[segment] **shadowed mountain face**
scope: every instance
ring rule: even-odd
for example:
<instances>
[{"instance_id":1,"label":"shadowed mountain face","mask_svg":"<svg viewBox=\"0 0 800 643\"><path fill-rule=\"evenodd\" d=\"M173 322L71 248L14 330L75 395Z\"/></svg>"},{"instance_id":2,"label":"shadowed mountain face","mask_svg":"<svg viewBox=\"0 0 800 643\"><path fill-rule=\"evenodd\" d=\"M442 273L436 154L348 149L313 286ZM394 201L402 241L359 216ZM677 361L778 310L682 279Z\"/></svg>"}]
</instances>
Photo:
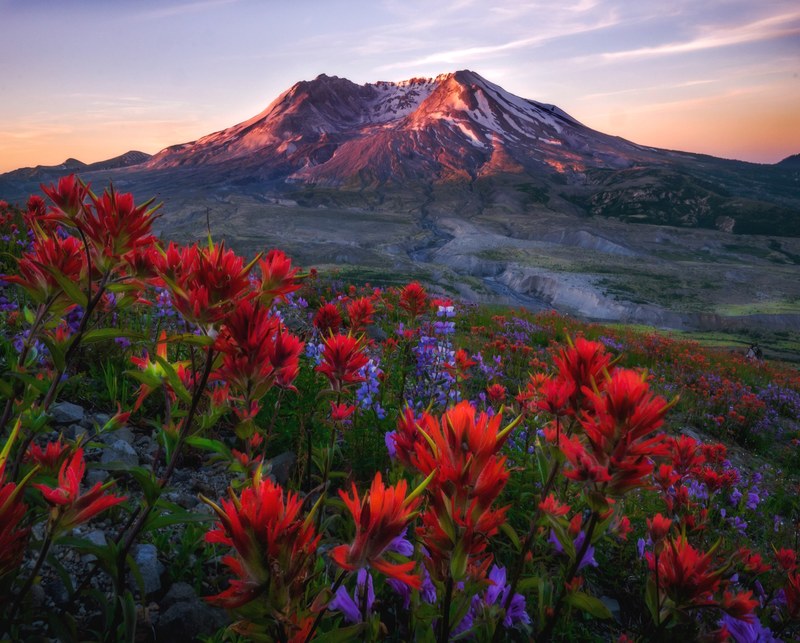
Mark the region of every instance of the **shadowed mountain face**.
<instances>
[{"instance_id":1,"label":"shadowed mountain face","mask_svg":"<svg viewBox=\"0 0 800 643\"><path fill-rule=\"evenodd\" d=\"M355 272L376 282L414 277L434 282L467 298L557 308L590 318L646 323L675 328L765 328L784 333L800 324L800 164L796 155L774 165L761 165L646 147L589 129L555 106L517 97L468 70L432 78L361 85L326 75L297 83L251 120L191 142L169 147L150 157L136 152L90 166L71 159L61 166L28 168L0 175L0 198L18 202L61 175L76 171L97 190L113 180L119 190L132 191L140 202L155 195L166 205L157 224L161 237L183 241L202 239L208 230L243 254L280 246L302 265L350 264Z\"/></svg>"}]
</instances>

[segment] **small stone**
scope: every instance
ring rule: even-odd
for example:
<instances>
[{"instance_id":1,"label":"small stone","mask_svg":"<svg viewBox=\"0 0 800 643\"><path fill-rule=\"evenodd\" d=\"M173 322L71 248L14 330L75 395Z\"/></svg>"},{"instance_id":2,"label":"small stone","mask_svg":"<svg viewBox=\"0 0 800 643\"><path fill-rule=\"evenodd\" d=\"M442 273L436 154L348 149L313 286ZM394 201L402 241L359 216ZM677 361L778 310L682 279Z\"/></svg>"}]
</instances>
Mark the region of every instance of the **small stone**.
<instances>
[{"instance_id":1,"label":"small stone","mask_svg":"<svg viewBox=\"0 0 800 643\"><path fill-rule=\"evenodd\" d=\"M89 435L90 431L85 427L81 424L72 424L66 429L65 434L69 439L77 440Z\"/></svg>"},{"instance_id":2,"label":"small stone","mask_svg":"<svg viewBox=\"0 0 800 643\"><path fill-rule=\"evenodd\" d=\"M378 343L384 342L388 337L385 331L379 326L373 324L366 327L366 333L368 337Z\"/></svg>"},{"instance_id":3,"label":"small stone","mask_svg":"<svg viewBox=\"0 0 800 643\"><path fill-rule=\"evenodd\" d=\"M116 430L101 434L100 437L101 441L107 444L112 444L118 440L120 440L130 445L133 445L135 437L131 429L126 425ZM98 428L102 428L103 425L98 424Z\"/></svg>"},{"instance_id":4,"label":"small stone","mask_svg":"<svg viewBox=\"0 0 800 643\"><path fill-rule=\"evenodd\" d=\"M49 412L53 422L56 424L70 424L79 423L84 419L85 413L83 407L69 402L59 402L50 407Z\"/></svg>"},{"instance_id":5,"label":"small stone","mask_svg":"<svg viewBox=\"0 0 800 643\"><path fill-rule=\"evenodd\" d=\"M157 556L157 548L151 544L142 544L137 546L134 553L134 560L138 567L142 580L145 595L149 595L159 591L161 587L161 583L160 576L164 569Z\"/></svg>"},{"instance_id":6,"label":"small stone","mask_svg":"<svg viewBox=\"0 0 800 643\"><path fill-rule=\"evenodd\" d=\"M47 581L42 584L43 589L47 597L51 599L55 605L60 607L66 605L69 601L69 592L61 579L57 577Z\"/></svg>"},{"instance_id":7,"label":"small stone","mask_svg":"<svg viewBox=\"0 0 800 643\"><path fill-rule=\"evenodd\" d=\"M105 534L102 530L96 529L83 536L85 539L97 546L105 546L107 542ZM96 560L96 556L93 554L84 554L81 559L84 565L90 563Z\"/></svg>"},{"instance_id":8,"label":"small stone","mask_svg":"<svg viewBox=\"0 0 800 643\"><path fill-rule=\"evenodd\" d=\"M192 600L175 602L167 609L160 614L156 630L158 640L171 641L188 641L211 635L229 623L229 619L223 610L211 606L201 601L196 597Z\"/></svg>"},{"instance_id":9,"label":"small stone","mask_svg":"<svg viewBox=\"0 0 800 643\"><path fill-rule=\"evenodd\" d=\"M161 609L164 610L179 602L188 602L198 600L197 594L192 586L188 583L179 581L172 584L172 585L162 599L160 605Z\"/></svg>"},{"instance_id":10,"label":"small stone","mask_svg":"<svg viewBox=\"0 0 800 643\"><path fill-rule=\"evenodd\" d=\"M139 460L138 455L131 445L122 440L115 440L103 453L100 460L101 464L120 463L126 466L135 466L139 464Z\"/></svg>"},{"instance_id":11,"label":"small stone","mask_svg":"<svg viewBox=\"0 0 800 643\"><path fill-rule=\"evenodd\" d=\"M269 474L276 483L283 486L288 482L292 469L296 462L296 454L290 451L287 451L269 460Z\"/></svg>"},{"instance_id":12,"label":"small stone","mask_svg":"<svg viewBox=\"0 0 800 643\"><path fill-rule=\"evenodd\" d=\"M618 622L622 621L621 620L621 611L619 602L615 599L604 595L600 597L600 601L604 604L611 613L613 618Z\"/></svg>"},{"instance_id":13,"label":"small stone","mask_svg":"<svg viewBox=\"0 0 800 643\"><path fill-rule=\"evenodd\" d=\"M85 479L85 484L89 487L93 487L96 483L100 482L101 484L106 482L109 477L108 471L100 469L92 469L87 472Z\"/></svg>"}]
</instances>

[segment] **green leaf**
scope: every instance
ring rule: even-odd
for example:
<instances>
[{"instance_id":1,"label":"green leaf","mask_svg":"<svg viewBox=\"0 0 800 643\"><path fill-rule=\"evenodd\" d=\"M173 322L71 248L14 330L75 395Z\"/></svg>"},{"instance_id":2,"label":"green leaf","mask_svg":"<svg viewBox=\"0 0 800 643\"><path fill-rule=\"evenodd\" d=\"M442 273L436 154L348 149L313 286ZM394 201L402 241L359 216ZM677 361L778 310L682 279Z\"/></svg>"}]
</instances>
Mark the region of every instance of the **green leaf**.
<instances>
[{"instance_id":1,"label":"green leaf","mask_svg":"<svg viewBox=\"0 0 800 643\"><path fill-rule=\"evenodd\" d=\"M6 398L11 398L13 395L13 386L10 384L0 379L0 397Z\"/></svg>"},{"instance_id":2,"label":"green leaf","mask_svg":"<svg viewBox=\"0 0 800 643\"><path fill-rule=\"evenodd\" d=\"M145 334L132 330L112 328L103 328L101 329L95 329L87 331L83 336L81 343L88 344L115 339L121 337L143 340L147 338Z\"/></svg>"},{"instance_id":3,"label":"green leaf","mask_svg":"<svg viewBox=\"0 0 800 643\"><path fill-rule=\"evenodd\" d=\"M519 593L524 593L527 591L538 587L541 579L538 577L534 576L525 578L519 581L518 586L517 585Z\"/></svg>"},{"instance_id":4,"label":"green leaf","mask_svg":"<svg viewBox=\"0 0 800 643\"><path fill-rule=\"evenodd\" d=\"M343 628L336 628L328 632L317 634L314 638L315 643L343 643L353 641L360 640L359 635L366 625L362 623Z\"/></svg>"},{"instance_id":5,"label":"green leaf","mask_svg":"<svg viewBox=\"0 0 800 643\"><path fill-rule=\"evenodd\" d=\"M228 459L232 459L233 457L230 449L221 441L208 438L204 438L199 436L191 436L186 439L186 443L191 446L222 455Z\"/></svg>"},{"instance_id":6,"label":"green leaf","mask_svg":"<svg viewBox=\"0 0 800 643\"><path fill-rule=\"evenodd\" d=\"M605 619L612 619L612 614L603 602L599 599L590 595L580 591L576 591L567 595L565 598L566 603L576 608L588 613L596 618Z\"/></svg>"},{"instance_id":7,"label":"green leaf","mask_svg":"<svg viewBox=\"0 0 800 643\"><path fill-rule=\"evenodd\" d=\"M18 379L35 390L42 394L46 393L50 387L50 381L45 379L38 379L26 373L11 371L10 370L9 375Z\"/></svg>"},{"instance_id":8,"label":"green leaf","mask_svg":"<svg viewBox=\"0 0 800 643\"><path fill-rule=\"evenodd\" d=\"M186 404L191 404L191 395L182 382L172 364L158 355L154 355L153 359L163 368L166 379L173 391L180 400Z\"/></svg>"},{"instance_id":9,"label":"green leaf","mask_svg":"<svg viewBox=\"0 0 800 643\"><path fill-rule=\"evenodd\" d=\"M65 350L48 335L42 335L39 339L45 344L51 356L54 365L59 372L65 370Z\"/></svg>"},{"instance_id":10,"label":"green leaf","mask_svg":"<svg viewBox=\"0 0 800 643\"><path fill-rule=\"evenodd\" d=\"M192 333L186 333L182 334L178 334L169 336L165 339L169 344L178 343L189 344L204 347L213 345L214 341L212 337L205 335L196 335Z\"/></svg>"},{"instance_id":11,"label":"green leaf","mask_svg":"<svg viewBox=\"0 0 800 643\"><path fill-rule=\"evenodd\" d=\"M46 265L41 266L54 277L64 292L69 298L73 302L85 309L88 303L87 296L76 283L67 277L63 272L52 266Z\"/></svg>"},{"instance_id":12,"label":"green leaf","mask_svg":"<svg viewBox=\"0 0 800 643\"><path fill-rule=\"evenodd\" d=\"M505 522L500 525L500 529L511 541L516 551L519 552L522 546L519 538L516 532L510 524Z\"/></svg>"}]
</instances>

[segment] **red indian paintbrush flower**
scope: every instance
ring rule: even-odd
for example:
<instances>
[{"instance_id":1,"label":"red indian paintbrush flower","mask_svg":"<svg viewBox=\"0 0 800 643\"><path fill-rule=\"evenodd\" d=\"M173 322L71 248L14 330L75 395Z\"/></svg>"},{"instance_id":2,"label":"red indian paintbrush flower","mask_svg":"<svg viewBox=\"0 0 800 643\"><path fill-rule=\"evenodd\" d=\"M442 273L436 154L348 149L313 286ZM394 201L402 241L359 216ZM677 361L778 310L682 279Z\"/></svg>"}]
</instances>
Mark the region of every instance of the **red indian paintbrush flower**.
<instances>
[{"instance_id":1,"label":"red indian paintbrush flower","mask_svg":"<svg viewBox=\"0 0 800 643\"><path fill-rule=\"evenodd\" d=\"M245 489L238 498L231 489L230 500L222 499L220 506L200 496L215 512L219 519L215 529L208 532L205 538L207 542L224 544L233 548L236 554L223 557L223 561L237 577L226 590L205 600L229 609L241 607L259 596L265 596L265 610L272 614L279 613L303 598L306 584L313 573L314 555L320 538L315 532L312 513L305 517L301 513L302 502L295 493L287 492L268 478L262 480L259 468L254 475L252 486Z\"/></svg>"},{"instance_id":2,"label":"red indian paintbrush flower","mask_svg":"<svg viewBox=\"0 0 800 643\"><path fill-rule=\"evenodd\" d=\"M336 305L329 302L321 306L317 311L314 317L313 322L314 327L318 329L319 333L324 336L331 333L336 333L342 325L342 317L340 312Z\"/></svg>"},{"instance_id":3,"label":"red indian paintbrush flower","mask_svg":"<svg viewBox=\"0 0 800 643\"><path fill-rule=\"evenodd\" d=\"M206 327L216 325L232 312L238 300L246 296L250 286L248 275L257 258L245 266L243 259L230 250L225 250L224 243L199 246L179 247L172 242L154 266L161 279L168 288L174 306L187 321Z\"/></svg>"},{"instance_id":4,"label":"red indian paintbrush flower","mask_svg":"<svg viewBox=\"0 0 800 643\"><path fill-rule=\"evenodd\" d=\"M60 178L57 185L46 186L42 184L41 189L51 200L56 211L55 218L61 222L68 223L74 220L82 213L89 190L87 185L77 178L74 173Z\"/></svg>"},{"instance_id":5,"label":"red indian paintbrush flower","mask_svg":"<svg viewBox=\"0 0 800 643\"><path fill-rule=\"evenodd\" d=\"M416 531L430 554L430 573L437 578L443 578L452 556L459 558L450 567L459 580L470 566L486 566L489 558L478 560L485 550L488 538L495 533L504 520L506 508L492 511L491 507L510 477L505 465L506 458L498 453L517 420L501 430L502 417L498 414L490 418L485 412L476 416L476 410L465 401L446 411L439 420L425 412L418 421L408 409L401 418L394 437L397 457L404 464L432 477L428 506L422 516L422 526Z\"/></svg>"},{"instance_id":6,"label":"red indian paintbrush flower","mask_svg":"<svg viewBox=\"0 0 800 643\"><path fill-rule=\"evenodd\" d=\"M589 341L579 336L568 348L563 349L553 360L558 370L558 377L573 383L574 387L570 400L571 411L576 414L581 406L583 387L592 387L594 382L601 386L603 369L612 370L611 356L605 352L605 346L599 342Z\"/></svg>"},{"instance_id":7,"label":"red indian paintbrush flower","mask_svg":"<svg viewBox=\"0 0 800 643\"><path fill-rule=\"evenodd\" d=\"M18 274L2 276L5 281L18 284L23 288L36 303L49 302L66 306L73 303L66 294L56 275L74 284L82 285L86 274L86 260L81 242L77 238L69 236L64 238L56 235L35 238L31 252L24 253L18 262Z\"/></svg>"},{"instance_id":8,"label":"red indian paintbrush flower","mask_svg":"<svg viewBox=\"0 0 800 643\"><path fill-rule=\"evenodd\" d=\"M421 588L421 577L410 573L415 567L414 561L396 564L388 562L383 556L392 541L402 535L415 515L414 511L419 504L422 487L407 497L407 483L404 479L394 486L388 487L383 484L381 474L377 471L369 491L363 498L359 498L357 488L352 484L352 496L340 490L339 494L352 515L356 526L356 535L352 544L336 546L330 553L332 559L341 567L349 571L353 571L369 566L416 589Z\"/></svg>"},{"instance_id":9,"label":"red indian paintbrush flower","mask_svg":"<svg viewBox=\"0 0 800 643\"><path fill-rule=\"evenodd\" d=\"M690 545L685 536L679 536L674 539L668 539L664 548L657 558L658 568L658 586L678 606L683 607L710 603L712 596L720 587L722 571L712 569L712 553L702 553ZM656 557L649 551L646 555L650 571L656 571Z\"/></svg>"},{"instance_id":10,"label":"red indian paintbrush flower","mask_svg":"<svg viewBox=\"0 0 800 643\"><path fill-rule=\"evenodd\" d=\"M323 374L329 381L332 390L340 391L348 385L364 381L364 376L358 373L369 361L368 356L364 353L362 339L348 335L337 334L324 338L324 347L322 353L322 360L315 370Z\"/></svg>"},{"instance_id":11,"label":"red indian paintbrush flower","mask_svg":"<svg viewBox=\"0 0 800 643\"><path fill-rule=\"evenodd\" d=\"M86 236L92 252L94 265L101 273L117 266L121 257L137 249L153 245L156 239L151 232L155 212L160 206L150 208L153 198L139 206L135 205L133 195L129 193L117 193L112 184L99 198L90 192L91 205L83 208L82 215L75 218L72 224Z\"/></svg>"},{"instance_id":12,"label":"red indian paintbrush flower","mask_svg":"<svg viewBox=\"0 0 800 643\"><path fill-rule=\"evenodd\" d=\"M348 302L346 308L351 332L361 332L368 326L373 323L373 317L375 310L371 300L365 296Z\"/></svg>"},{"instance_id":13,"label":"red indian paintbrush flower","mask_svg":"<svg viewBox=\"0 0 800 643\"><path fill-rule=\"evenodd\" d=\"M286 296L302 287L297 282L298 268L293 268L290 260L281 250L273 249L268 252L265 258L257 262L261 273L261 280L259 297L263 304L269 307L275 301L286 301Z\"/></svg>"},{"instance_id":14,"label":"red indian paintbrush flower","mask_svg":"<svg viewBox=\"0 0 800 643\"><path fill-rule=\"evenodd\" d=\"M644 484L644 479L654 470L653 457L664 455L669 451L663 434L651 435L663 422L663 418L670 406L663 398L651 394L643 375L631 370L614 370L606 379L604 390L600 391L584 388L588 409L584 411L581 420L586 444L575 438L562 437L560 445L571 465L564 475L574 479L608 483L603 490L608 496L617 496Z\"/></svg>"},{"instance_id":15,"label":"red indian paintbrush flower","mask_svg":"<svg viewBox=\"0 0 800 643\"><path fill-rule=\"evenodd\" d=\"M125 496L120 497L104 494L105 490L114 482L104 485L99 482L84 494L80 494L80 483L85 472L85 465L82 447L78 448L73 455L62 463L58 476L58 486L54 488L41 484L34 484L42 493L44 498L52 507L52 517L62 531L68 531L74 527L90 520L101 512L126 500Z\"/></svg>"},{"instance_id":16,"label":"red indian paintbrush flower","mask_svg":"<svg viewBox=\"0 0 800 643\"><path fill-rule=\"evenodd\" d=\"M416 318L426 310L427 304L427 295L425 289L417 282L411 282L401 290L399 304L408 314L412 323Z\"/></svg>"},{"instance_id":17,"label":"red indian paintbrush flower","mask_svg":"<svg viewBox=\"0 0 800 643\"><path fill-rule=\"evenodd\" d=\"M304 344L282 329L280 320L261 304L244 299L238 302L236 308L227 319L215 343L215 348L223 354L223 363L216 373L215 378L224 380L231 386L234 392L244 395L250 400L260 400L275 383L286 388L290 387L299 370L298 360Z\"/></svg>"},{"instance_id":18,"label":"red indian paintbrush flower","mask_svg":"<svg viewBox=\"0 0 800 643\"><path fill-rule=\"evenodd\" d=\"M62 443L60 436L57 441L49 441L44 448L35 443L30 445L25 456L25 460L34 464L39 465L40 469L49 473L54 473L58 471L61 463L70 448L68 444Z\"/></svg>"},{"instance_id":19,"label":"red indian paintbrush flower","mask_svg":"<svg viewBox=\"0 0 800 643\"><path fill-rule=\"evenodd\" d=\"M5 482L5 459L0 464L0 579L7 574L19 568L23 558L31 528L19 526L28 508L22 501L21 493L25 484L18 485L13 482ZM0 591L0 599L3 595Z\"/></svg>"}]
</instances>

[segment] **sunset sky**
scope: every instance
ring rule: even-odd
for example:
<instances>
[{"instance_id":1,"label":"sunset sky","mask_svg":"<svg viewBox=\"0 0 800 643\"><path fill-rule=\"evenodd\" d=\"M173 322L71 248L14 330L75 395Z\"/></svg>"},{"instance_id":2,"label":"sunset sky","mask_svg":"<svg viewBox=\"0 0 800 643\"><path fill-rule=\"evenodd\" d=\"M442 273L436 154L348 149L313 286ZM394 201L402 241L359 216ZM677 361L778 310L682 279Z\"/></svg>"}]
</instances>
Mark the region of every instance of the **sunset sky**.
<instances>
[{"instance_id":1,"label":"sunset sky","mask_svg":"<svg viewBox=\"0 0 800 643\"><path fill-rule=\"evenodd\" d=\"M800 151L800 4L795 0L566 0L431 1L427 0L182 0L0 0L0 172L35 164L58 164L70 156L91 163L134 149L154 153L168 145L189 141L252 117L295 82L326 73L362 83L425 76L469 68L517 95L557 105L590 127L643 144L771 164Z\"/></svg>"}]
</instances>

